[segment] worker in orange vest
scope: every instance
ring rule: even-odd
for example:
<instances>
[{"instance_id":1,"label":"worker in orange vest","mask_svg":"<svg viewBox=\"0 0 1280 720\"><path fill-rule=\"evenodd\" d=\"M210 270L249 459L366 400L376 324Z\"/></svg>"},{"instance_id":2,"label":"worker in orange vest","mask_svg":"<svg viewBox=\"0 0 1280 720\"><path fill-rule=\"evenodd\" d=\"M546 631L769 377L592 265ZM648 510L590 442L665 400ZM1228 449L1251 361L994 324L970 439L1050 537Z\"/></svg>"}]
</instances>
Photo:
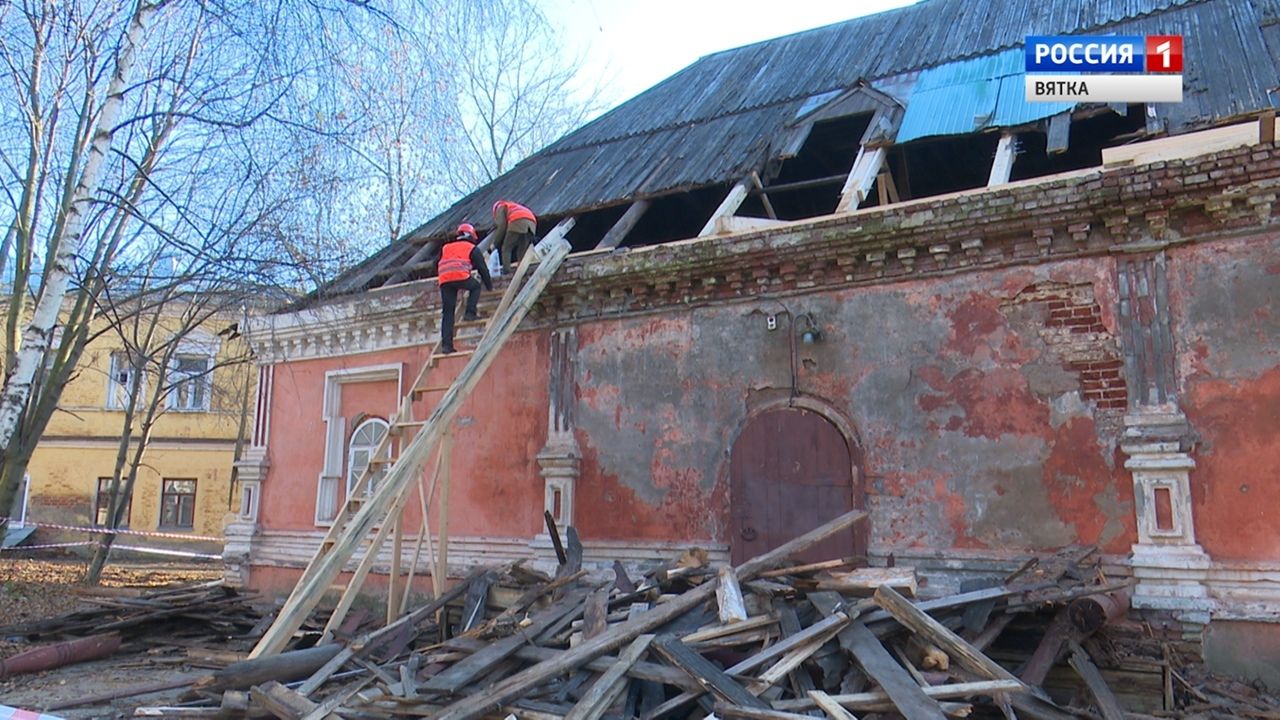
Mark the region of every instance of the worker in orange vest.
<instances>
[{"instance_id":1,"label":"worker in orange vest","mask_svg":"<svg viewBox=\"0 0 1280 720\"><path fill-rule=\"evenodd\" d=\"M473 274L477 274L487 290L492 290L492 280L482 254L477 245L477 234L472 224L464 223L458 226L454 240L445 244L437 261L437 278L442 300L442 313L440 351L448 355L456 352L453 343L455 310L460 289L469 291L464 321L477 320L480 295L480 283Z\"/></svg>"},{"instance_id":2,"label":"worker in orange vest","mask_svg":"<svg viewBox=\"0 0 1280 720\"><path fill-rule=\"evenodd\" d=\"M520 261L529 246L533 244L536 233L536 216L529 208L511 201L499 200L492 206L492 213L495 225L494 247L499 249L499 258L504 273L509 273L512 266Z\"/></svg>"}]
</instances>

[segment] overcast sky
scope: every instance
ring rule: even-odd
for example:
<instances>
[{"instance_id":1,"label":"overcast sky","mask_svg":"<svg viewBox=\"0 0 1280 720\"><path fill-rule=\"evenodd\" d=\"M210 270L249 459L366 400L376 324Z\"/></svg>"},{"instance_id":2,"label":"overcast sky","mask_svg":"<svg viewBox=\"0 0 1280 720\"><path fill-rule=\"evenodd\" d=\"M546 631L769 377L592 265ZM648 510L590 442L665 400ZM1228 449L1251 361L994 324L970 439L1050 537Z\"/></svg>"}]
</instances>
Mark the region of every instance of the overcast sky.
<instances>
[{"instance_id":1,"label":"overcast sky","mask_svg":"<svg viewBox=\"0 0 1280 720\"><path fill-rule=\"evenodd\" d=\"M536 0L563 38L565 50L585 55L585 77L607 79L607 95L616 104L637 94L707 54L913 3L907 0Z\"/></svg>"}]
</instances>

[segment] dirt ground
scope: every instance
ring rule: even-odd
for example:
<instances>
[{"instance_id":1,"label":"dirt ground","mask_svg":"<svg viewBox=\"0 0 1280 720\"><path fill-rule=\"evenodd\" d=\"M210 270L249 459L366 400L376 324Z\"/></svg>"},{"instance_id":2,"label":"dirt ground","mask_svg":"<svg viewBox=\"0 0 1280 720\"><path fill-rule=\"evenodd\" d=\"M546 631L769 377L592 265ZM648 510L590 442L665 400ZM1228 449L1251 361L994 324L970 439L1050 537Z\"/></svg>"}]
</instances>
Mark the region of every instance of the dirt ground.
<instances>
[{"instance_id":1,"label":"dirt ground","mask_svg":"<svg viewBox=\"0 0 1280 720\"><path fill-rule=\"evenodd\" d=\"M176 648L156 648L148 652L118 653L111 658L68 666L43 673L21 675L0 679L0 704L37 710L80 698L138 686L195 677L207 673L207 669L191 667L184 652ZM0 557L0 625L15 625L63 614L88 605L76 591L85 567L83 560ZM108 565L101 584L108 587L154 588L173 584L213 580L221 577L220 565L207 563L131 562ZM50 713L63 718L132 718L135 707L176 703L182 690L173 690ZM0 658L39 646L0 637Z\"/></svg>"}]
</instances>

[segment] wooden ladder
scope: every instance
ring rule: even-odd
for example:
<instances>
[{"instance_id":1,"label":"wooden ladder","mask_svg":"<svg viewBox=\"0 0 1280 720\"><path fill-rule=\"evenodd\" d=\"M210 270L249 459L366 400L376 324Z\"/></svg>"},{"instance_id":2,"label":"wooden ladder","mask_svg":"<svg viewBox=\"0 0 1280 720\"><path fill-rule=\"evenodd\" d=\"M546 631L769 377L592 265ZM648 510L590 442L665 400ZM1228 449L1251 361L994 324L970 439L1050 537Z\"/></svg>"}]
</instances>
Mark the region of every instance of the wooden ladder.
<instances>
[{"instance_id":1,"label":"wooden ladder","mask_svg":"<svg viewBox=\"0 0 1280 720\"><path fill-rule=\"evenodd\" d=\"M571 248L564 236L573 226L574 218L566 218L524 255L475 350L440 356L437 342L407 394L402 399L390 430L380 443L332 523L330 529L273 622L249 655L250 659L281 652L327 591L335 588L334 582L371 531L373 537L325 627L321 642L332 640L334 632L344 619L389 534L394 534L388 605L388 623L403 611L424 540L429 556L434 554L433 589L436 597L443 593L447 569L447 519L451 425L461 406L548 284ZM403 586L399 585L402 544L402 513L416 486L423 522L408 579ZM440 357L470 356L465 367L449 386L426 386L422 384ZM444 391L444 395L426 420L413 420L412 403L418 395ZM438 484L440 488L437 528L437 552L431 552L428 524L428 504ZM437 444L436 465L429 487L422 471ZM404 437L398 458L386 458L395 437ZM389 463L387 473L370 488L371 479ZM536 256L539 261L527 283L522 283Z\"/></svg>"}]
</instances>

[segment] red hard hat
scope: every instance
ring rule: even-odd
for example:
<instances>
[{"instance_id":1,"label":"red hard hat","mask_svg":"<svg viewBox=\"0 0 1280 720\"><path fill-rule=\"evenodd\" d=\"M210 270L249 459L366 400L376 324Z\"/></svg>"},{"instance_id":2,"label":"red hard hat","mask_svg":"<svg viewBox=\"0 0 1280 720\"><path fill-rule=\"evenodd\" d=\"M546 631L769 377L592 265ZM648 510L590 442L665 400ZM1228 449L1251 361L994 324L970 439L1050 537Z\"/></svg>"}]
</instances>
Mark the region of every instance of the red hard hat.
<instances>
[{"instance_id":1,"label":"red hard hat","mask_svg":"<svg viewBox=\"0 0 1280 720\"><path fill-rule=\"evenodd\" d=\"M463 223L458 226L456 233L456 238L460 238L467 237L474 240L478 237L473 226L468 223Z\"/></svg>"}]
</instances>

